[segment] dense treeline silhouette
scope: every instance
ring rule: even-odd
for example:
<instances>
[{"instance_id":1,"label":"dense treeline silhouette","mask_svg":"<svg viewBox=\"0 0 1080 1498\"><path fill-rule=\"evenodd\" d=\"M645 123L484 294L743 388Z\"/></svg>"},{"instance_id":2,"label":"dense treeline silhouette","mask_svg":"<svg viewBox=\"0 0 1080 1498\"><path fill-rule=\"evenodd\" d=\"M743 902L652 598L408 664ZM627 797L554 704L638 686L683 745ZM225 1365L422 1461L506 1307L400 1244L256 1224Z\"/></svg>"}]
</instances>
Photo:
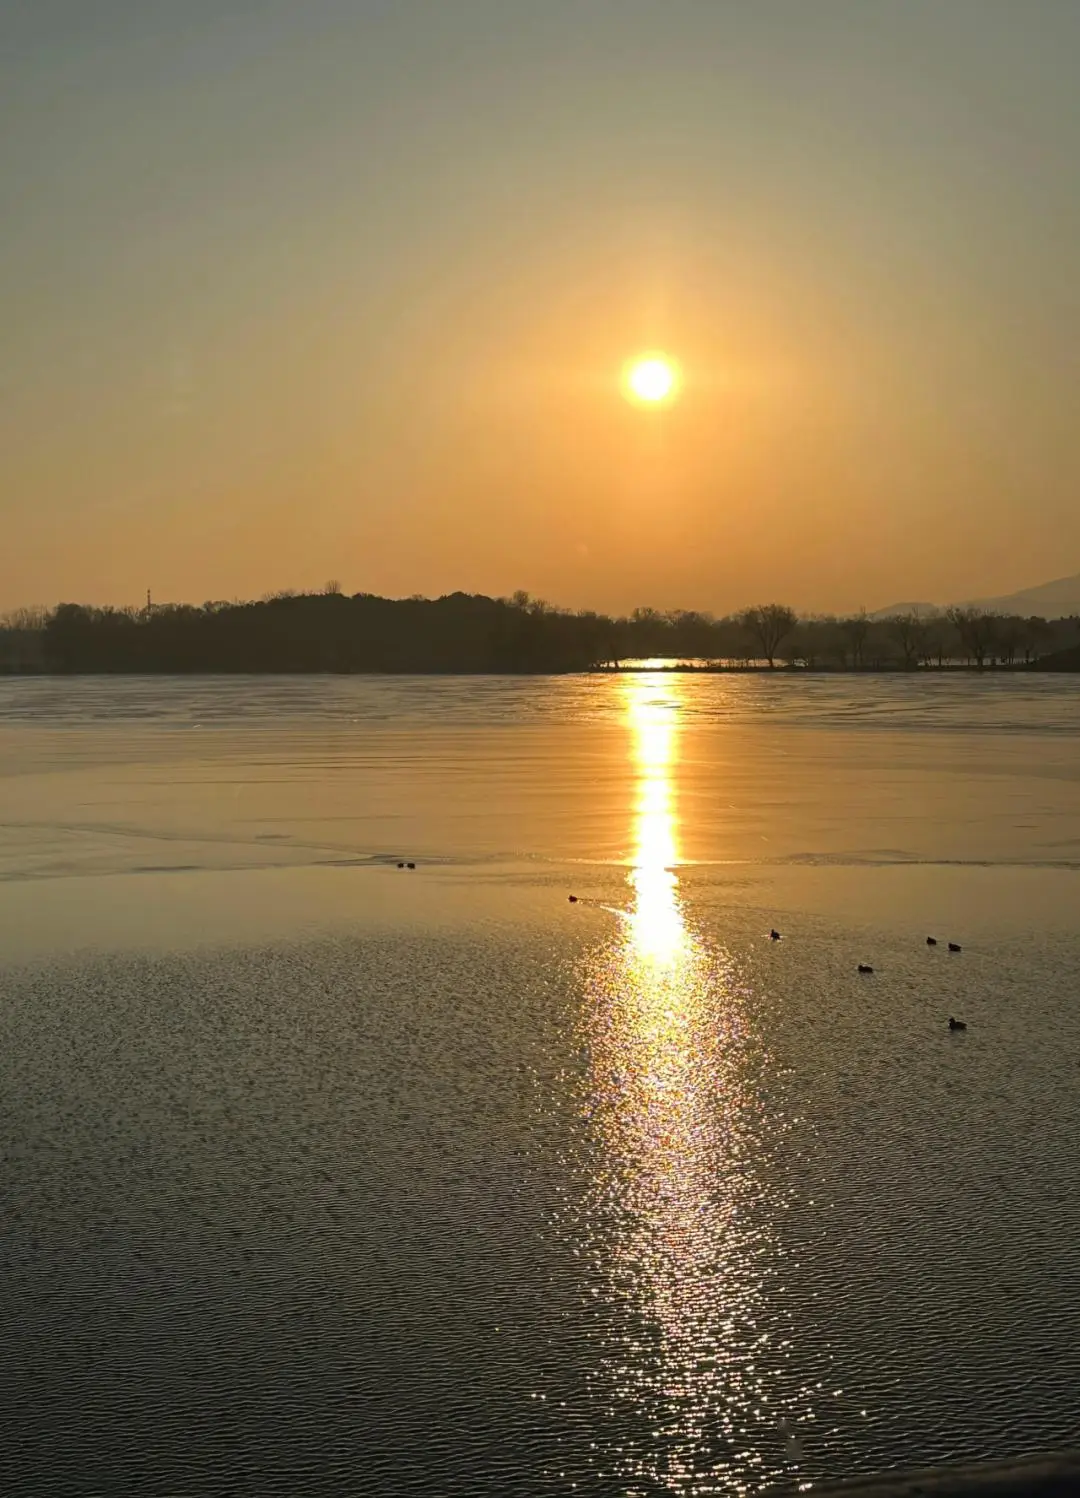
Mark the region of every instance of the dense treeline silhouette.
<instances>
[{"instance_id":1,"label":"dense treeline silhouette","mask_svg":"<svg viewBox=\"0 0 1080 1498\"><path fill-rule=\"evenodd\" d=\"M723 619L699 612L638 609L625 618L559 609L521 592L508 599L456 593L432 600L418 597L394 600L363 593L347 596L332 584L318 594L277 594L260 601L118 609L64 603L50 611L25 611L0 622L0 669L78 673L304 673L316 672L545 673L587 670L654 656L739 667L791 665L813 670L879 670L1036 665L1072 670L1080 637L1080 619L1022 619L967 607L874 619L865 614L800 618L784 605L766 604Z\"/></svg>"},{"instance_id":2,"label":"dense treeline silhouette","mask_svg":"<svg viewBox=\"0 0 1080 1498\"><path fill-rule=\"evenodd\" d=\"M62 671L301 673L314 672L460 672L479 673L572 671L588 668L603 649L600 620L460 593L435 600L416 598L393 600L362 594L350 597L329 591L313 595L279 595L257 603L159 607L137 612L62 605L50 615L45 626L46 656Z\"/></svg>"}]
</instances>

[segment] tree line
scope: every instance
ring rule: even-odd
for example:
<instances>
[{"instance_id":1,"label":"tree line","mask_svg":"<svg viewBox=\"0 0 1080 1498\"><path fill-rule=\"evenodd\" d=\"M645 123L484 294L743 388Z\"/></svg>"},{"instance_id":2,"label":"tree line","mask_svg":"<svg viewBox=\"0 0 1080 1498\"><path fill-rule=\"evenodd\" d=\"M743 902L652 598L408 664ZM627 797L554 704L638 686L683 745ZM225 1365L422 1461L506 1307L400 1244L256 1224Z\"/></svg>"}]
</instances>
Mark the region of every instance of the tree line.
<instances>
[{"instance_id":1,"label":"tree line","mask_svg":"<svg viewBox=\"0 0 1080 1498\"><path fill-rule=\"evenodd\" d=\"M1080 645L1080 618L1053 620L1002 615L975 608L901 612L883 619L865 614L800 617L784 604L765 604L723 617L695 611L640 608L625 616L562 609L522 592L505 599L456 592L439 598L388 599L364 592L346 596L335 583L316 593L281 592L257 601L117 608L64 603L51 610L23 611L0 621L0 669L87 673L284 673L297 672L552 673L603 668L653 658L746 669L786 666L817 670L898 670L1011 667L1059 658L1064 667Z\"/></svg>"}]
</instances>

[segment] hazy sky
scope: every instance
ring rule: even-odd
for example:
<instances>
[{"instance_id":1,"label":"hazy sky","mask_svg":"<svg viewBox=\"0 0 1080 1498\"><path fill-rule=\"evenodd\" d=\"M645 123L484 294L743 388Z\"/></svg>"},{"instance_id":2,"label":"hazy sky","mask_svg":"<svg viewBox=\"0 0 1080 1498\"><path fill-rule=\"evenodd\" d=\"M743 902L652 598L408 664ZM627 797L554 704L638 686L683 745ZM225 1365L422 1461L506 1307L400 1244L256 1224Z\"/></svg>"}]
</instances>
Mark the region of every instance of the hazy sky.
<instances>
[{"instance_id":1,"label":"hazy sky","mask_svg":"<svg viewBox=\"0 0 1080 1498\"><path fill-rule=\"evenodd\" d=\"M727 609L774 596L808 610L1002 593L1080 569L1080 162L1080 3L1048 0L2 0L0 17L0 608L31 602L223 598L325 584L393 594L526 589L566 604ZM623 359L658 345L683 363L683 398L664 413L630 407L618 389Z\"/></svg>"}]
</instances>

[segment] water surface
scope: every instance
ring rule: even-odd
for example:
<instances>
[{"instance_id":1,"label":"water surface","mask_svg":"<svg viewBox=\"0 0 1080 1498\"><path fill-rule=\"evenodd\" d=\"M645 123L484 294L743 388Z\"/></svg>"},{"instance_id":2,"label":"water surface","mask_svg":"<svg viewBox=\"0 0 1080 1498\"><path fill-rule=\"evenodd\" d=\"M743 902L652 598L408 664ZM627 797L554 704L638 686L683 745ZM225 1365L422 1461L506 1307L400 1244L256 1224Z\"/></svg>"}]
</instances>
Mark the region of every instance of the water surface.
<instances>
[{"instance_id":1,"label":"water surface","mask_svg":"<svg viewBox=\"0 0 1080 1498\"><path fill-rule=\"evenodd\" d=\"M1080 955L1074 916L1080 885L1080 700L1068 684L1002 678L840 679L629 675L547 680L53 680L0 682L0 1175L5 1191L0 1383L18 1418L0 1453L0 1482L13 1492L690 1494L757 1490L913 1463L1001 1455L1073 1442L1079 1379Z\"/></svg>"}]
</instances>

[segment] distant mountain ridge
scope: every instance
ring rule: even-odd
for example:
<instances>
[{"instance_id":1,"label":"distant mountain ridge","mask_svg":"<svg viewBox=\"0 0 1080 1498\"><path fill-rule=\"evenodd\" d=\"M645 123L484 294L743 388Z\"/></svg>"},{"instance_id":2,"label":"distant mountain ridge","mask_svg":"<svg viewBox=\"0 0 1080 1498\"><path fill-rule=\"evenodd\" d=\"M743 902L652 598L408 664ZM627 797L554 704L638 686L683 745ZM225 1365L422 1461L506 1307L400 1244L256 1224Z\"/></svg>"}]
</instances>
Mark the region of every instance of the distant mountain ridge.
<instances>
[{"instance_id":1,"label":"distant mountain ridge","mask_svg":"<svg viewBox=\"0 0 1080 1498\"><path fill-rule=\"evenodd\" d=\"M1080 613L1080 573L1063 578L997 598L971 600L974 605L1004 612L1025 615L1039 615L1047 618L1064 617Z\"/></svg>"},{"instance_id":2,"label":"distant mountain ridge","mask_svg":"<svg viewBox=\"0 0 1080 1498\"><path fill-rule=\"evenodd\" d=\"M940 612L940 606L926 601L920 602L900 602L870 613L868 617L873 620L892 618L901 615L916 613L923 615L932 615Z\"/></svg>"},{"instance_id":3,"label":"distant mountain ridge","mask_svg":"<svg viewBox=\"0 0 1080 1498\"><path fill-rule=\"evenodd\" d=\"M1080 615L1080 573L998 597L965 600L962 606L978 607L997 612L1026 616L1038 616L1050 619ZM903 602L875 611L870 617L874 619L883 619L907 613L933 614L943 607L927 602Z\"/></svg>"}]
</instances>

